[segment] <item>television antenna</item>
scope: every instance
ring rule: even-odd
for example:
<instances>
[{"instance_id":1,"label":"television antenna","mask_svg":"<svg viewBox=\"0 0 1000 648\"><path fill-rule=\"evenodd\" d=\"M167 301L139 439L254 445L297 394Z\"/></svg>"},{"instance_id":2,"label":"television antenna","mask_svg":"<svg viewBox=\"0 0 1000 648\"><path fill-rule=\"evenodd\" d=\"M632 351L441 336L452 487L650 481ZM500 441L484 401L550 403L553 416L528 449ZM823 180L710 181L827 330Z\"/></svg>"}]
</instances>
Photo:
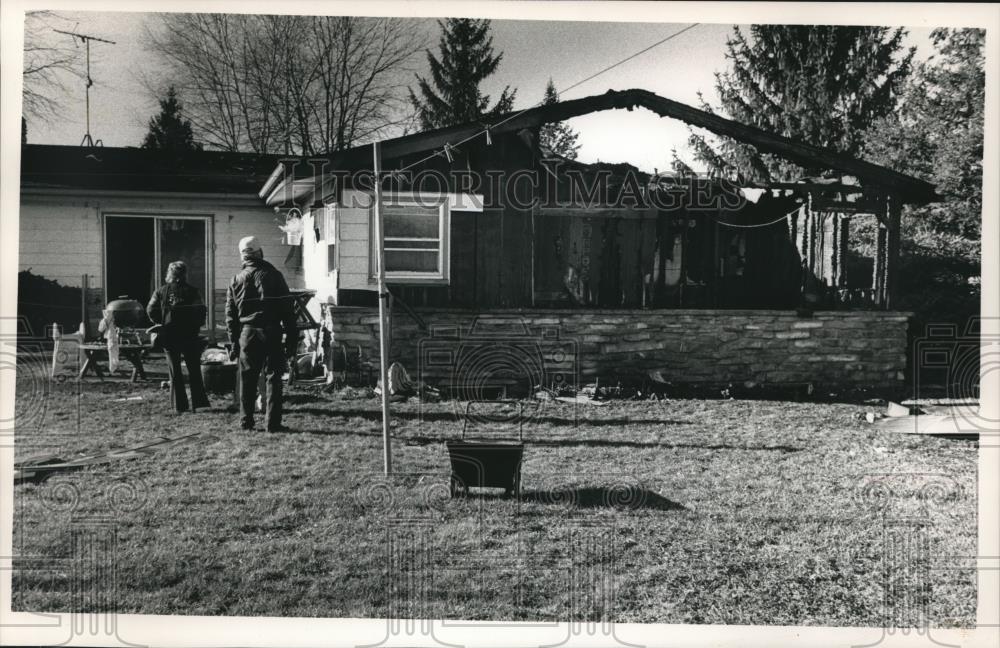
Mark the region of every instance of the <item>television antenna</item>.
<instances>
[{"instance_id":1,"label":"television antenna","mask_svg":"<svg viewBox=\"0 0 1000 648\"><path fill-rule=\"evenodd\" d=\"M81 142L81 146L104 146L101 140L94 141L91 135L90 128L89 90L93 83L90 73L90 42L93 41L115 45L114 41L103 39L92 35L82 34L77 32L54 29L54 31L63 34L69 35L74 38L74 44L78 38L86 46L86 134Z\"/></svg>"}]
</instances>

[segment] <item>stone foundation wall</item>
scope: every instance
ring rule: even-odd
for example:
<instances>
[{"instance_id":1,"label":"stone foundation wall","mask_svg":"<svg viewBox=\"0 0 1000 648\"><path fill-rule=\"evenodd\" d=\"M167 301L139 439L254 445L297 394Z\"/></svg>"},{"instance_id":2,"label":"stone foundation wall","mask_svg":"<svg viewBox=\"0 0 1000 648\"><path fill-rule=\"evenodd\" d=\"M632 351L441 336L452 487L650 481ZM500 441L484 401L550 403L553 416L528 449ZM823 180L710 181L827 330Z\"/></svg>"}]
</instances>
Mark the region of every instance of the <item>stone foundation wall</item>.
<instances>
[{"instance_id":1,"label":"stone foundation wall","mask_svg":"<svg viewBox=\"0 0 1000 648\"><path fill-rule=\"evenodd\" d=\"M873 311L821 311L804 318L791 311L683 310L630 311L574 310L492 311L480 314L456 310L416 311L430 328L423 332L412 317L397 308L391 315L392 359L401 361L412 377L438 384L463 374L473 381L494 373L542 370L548 378L589 382L596 378L625 380L643 378L656 371L663 380L681 384L752 382L763 386L802 383L835 387L890 386L903 382L907 365L907 325L910 313ZM335 343L345 344L353 358L358 356L378 373L378 309L329 307Z\"/></svg>"}]
</instances>

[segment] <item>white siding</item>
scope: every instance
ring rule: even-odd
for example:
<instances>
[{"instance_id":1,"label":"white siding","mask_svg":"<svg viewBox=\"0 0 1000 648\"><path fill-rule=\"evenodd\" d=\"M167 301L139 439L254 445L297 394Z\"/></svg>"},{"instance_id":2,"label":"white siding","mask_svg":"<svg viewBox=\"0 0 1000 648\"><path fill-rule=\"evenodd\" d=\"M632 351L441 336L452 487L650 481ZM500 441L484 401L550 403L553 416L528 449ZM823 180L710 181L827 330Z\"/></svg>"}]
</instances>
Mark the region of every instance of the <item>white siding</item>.
<instances>
[{"instance_id":1,"label":"white siding","mask_svg":"<svg viewBox=\"0 0 1000 648\"><path fill-rule=\"evenodd\" d=\"M89 274L91 287L103 286L102 237L98 208L83 202L69 202L61 204L34 204L25 196L20 207L19 240L19 271L31 269L32 273L57 281L65 286L80 287L82 274Z\"/></svg>"},{"instance_id":2,"label":"white siding","mask_svg":"<svg viewBox=\"0 0 1000 648\"><path fill-rule=\"evenodd\" d=\"M338 205L339 250L337 252L340 289L376 290L375 284L370 282L369 265L369 209L363 207L369 199L365 196L349 190L345 190Z\"/></svg>"},{"instance_id":3,"label":"white siding","mask_svg":"<svg viewBox=\"0 0 1000 648\"><path fill-rule=\"evenodd\" d=\"M317 298L321 301L337 302L337 289L347 289L376 291L376 286L370 275L370 197L365 193L349 189L343 191L336 207L336 272L330 275L326 266L326 255L325 242L315 244L315 235L311 233L312 224L306 224L306 240L304 252L305 279L307 287L318 290ZM472 211L482 211L482 196L447 194L449 204L455 204ZM320 225L321 235L330 236ZM319 268L326 269L321 275ZM444 236L448 236L447 225Z\"/></svg>"},{"instance_id":4,"label":"white siding","mask_svg":"<svg viewBox=\"0 0 1000 648\"><path fill-rule=\"evenodd\" d=\"M295 288L304 286L302 269L285 267L285 260L291 248L285 244L274 213L255 196L233 197L169 196L109 193L100 196L22 191L19 228L19 270L31 269L32 273L78 288L83 274L89 274L89 287L104 290L103 265L103 215L107 214L207 216L211 224L214 245L209 262L213 272L215 325L221 326L225 292L232 278L242 268L237 246L242 237L252 235L259 239L267 259L283 272L290 286Z\"/></svg>"},{"instance_id":5,"label":"white siding","mask_svg":"<svg viewBox=\"0 0 1000 648\"><path fill-rule=\"evenodd\" d=\"M227 288L232 278L242 267L238 249L239 240L247 236L256 236L262 247L265 258L284 274L290 287L304 287L304 282L301 268L291 269L284 266L291 247L285 244L284 235L278 227L279 222L273 211L261 205L260 207L248 206L231 207L216 211L214 215L215 229L215 248L216 288Z\"/></svg>"},{"instance_id":6,"label":"white siding","mask_svg":"<svg viewBox=\"0 0 1000 648\"><path fill-rule=\"evenodd\" d=\"M82 272L90 273L92 285L103 285L103 229L101 217L104 213L198 215L211 217L214 227L216 288L226 288L229 280L241 267L236 245L241 237L256 235L263 245L266 257L280 269L285 270L284 261L290 248L283 241L272 210L245 199L228 200L223 198L115 196L111 194L99 198L56 195L41 196L28 193L22 196L20 214L19 269L33 268L33 272L69 285L78 286ZM301 285L300 272L286 272L290 283Z\"/></svg>"}]
</instances>

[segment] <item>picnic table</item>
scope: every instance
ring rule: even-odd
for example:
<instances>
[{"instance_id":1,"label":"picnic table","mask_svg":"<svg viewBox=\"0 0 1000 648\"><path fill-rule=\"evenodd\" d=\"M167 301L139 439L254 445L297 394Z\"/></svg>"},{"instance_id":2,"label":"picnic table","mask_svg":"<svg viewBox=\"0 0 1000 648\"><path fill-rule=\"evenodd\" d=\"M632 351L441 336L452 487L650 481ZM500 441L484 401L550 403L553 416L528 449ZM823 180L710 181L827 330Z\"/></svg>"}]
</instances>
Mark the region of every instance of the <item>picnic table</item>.
<instances>
[{"instance_id":1,"label":"picnic table","mask_svg":"<svg viewBox=\"0 0 1000 648\"><path fill-rule=\"evenodd\" d=\"M108 350L106 343L91 342L82 344L78 347L84 354L85 360L78 377L83 378L91 370L99 379L103 380L104 373L98 362L107 359ZM151 347L145 344L122 344L118 346L120 357L129 361L133 366L131 377L131 382L136 382L140 379L146 379L143 363L143 357Z\"/></svg>"},{"instance_id":2,"label":"picnic table","mask_svg":"<svg viewBox=\"0 0 1000 648\"><path fill-rule=\"evenodd\" d=\"M317 294L317 290L305 289L298 290L290 290L290 294L293 300L293 308L296 320L296 330L300 332L312 330L316 331L321 328L321 324L317 322L309 311L307 307L308 302ZM288 359L288 382L290 385L294 383L298 377L297 360L297 354L292 354Z\"/></svg>"}]
</instances>

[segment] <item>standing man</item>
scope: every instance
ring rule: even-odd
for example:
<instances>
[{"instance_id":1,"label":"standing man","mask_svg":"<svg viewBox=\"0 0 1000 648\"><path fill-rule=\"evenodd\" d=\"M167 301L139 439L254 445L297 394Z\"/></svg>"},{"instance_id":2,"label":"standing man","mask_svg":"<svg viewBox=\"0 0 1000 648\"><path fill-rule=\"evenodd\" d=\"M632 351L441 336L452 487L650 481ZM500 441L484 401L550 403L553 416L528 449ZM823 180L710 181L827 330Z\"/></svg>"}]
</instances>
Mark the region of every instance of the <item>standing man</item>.
<instances>
[{"instance_id":1,"label":"standing man","mask_svg":"<svg viewBox=\"0 0 1000 648\"><path fill-rule=\"evenodd\" d=\"M242 270L235 275L228 290L226 312L232 359L239 359L241 429L254 430L254 408L258 390L258 380L262 369L266 370L266 429L271 432L282 431L282 376L286 368L286 358L293 355L297 349L298 339L293 303L287 284L281 272L263 258L263 252L256 238L252 236L241 239L238 249L242 260Z\"/></svg>"}]
</instances>

